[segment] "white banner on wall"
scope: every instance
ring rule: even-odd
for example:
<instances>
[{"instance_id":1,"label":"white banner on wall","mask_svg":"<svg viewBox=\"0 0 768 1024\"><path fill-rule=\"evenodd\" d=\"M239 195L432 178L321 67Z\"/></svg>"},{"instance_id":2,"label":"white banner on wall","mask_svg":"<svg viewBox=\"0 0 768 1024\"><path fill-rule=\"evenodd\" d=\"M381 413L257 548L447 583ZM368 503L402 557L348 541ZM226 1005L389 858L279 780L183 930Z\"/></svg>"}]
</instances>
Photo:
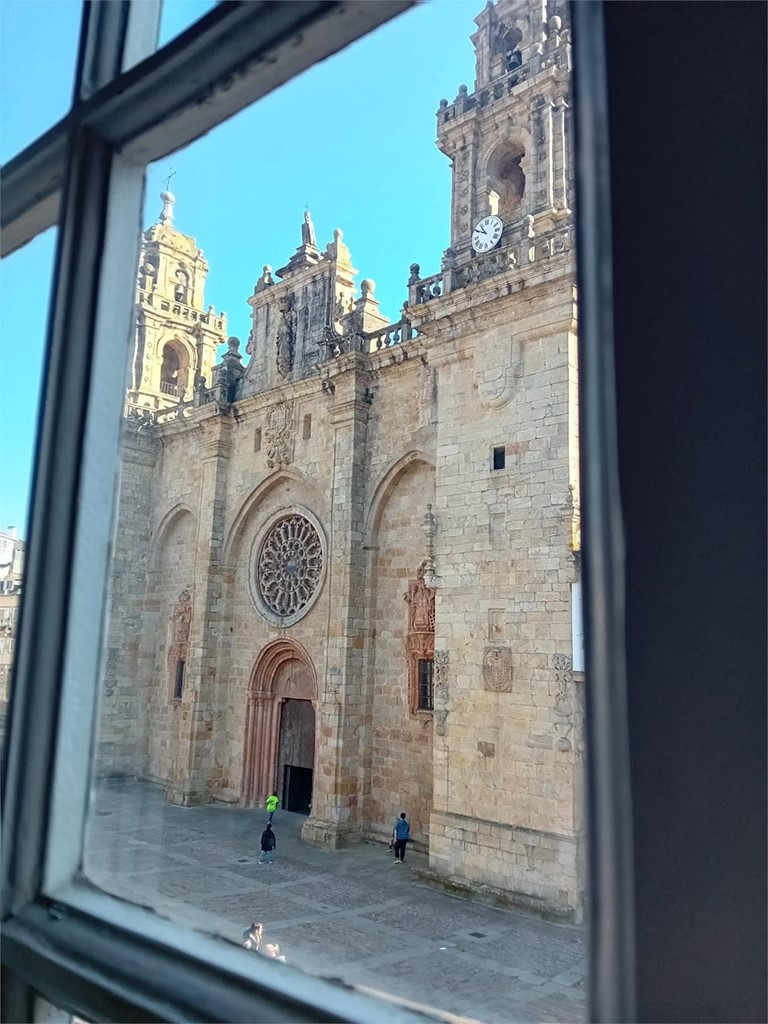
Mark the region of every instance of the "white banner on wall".
<instances>
[{"instance_id":1,"label":"white banner on wall","mask_svg":"<svg viewBox=\"0 0 768 1024\"><path fill-rule=\"evenodd\" d=\"M582 605L582 594L581 581L572 583L572 655L573 671L584 672L584 647Z\"/></svg>"}]
</instances>

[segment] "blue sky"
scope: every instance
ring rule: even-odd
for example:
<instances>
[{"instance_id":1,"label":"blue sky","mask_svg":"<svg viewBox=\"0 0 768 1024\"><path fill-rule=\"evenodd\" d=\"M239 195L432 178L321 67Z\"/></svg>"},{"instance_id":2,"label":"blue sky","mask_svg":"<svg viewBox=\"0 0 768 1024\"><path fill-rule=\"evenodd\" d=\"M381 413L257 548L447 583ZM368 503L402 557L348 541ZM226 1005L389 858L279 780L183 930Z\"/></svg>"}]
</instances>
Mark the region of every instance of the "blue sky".
<instances>
[{"instance_id":1,"label":"blue sky","mask_svg":"<svg viewBox=\"0 0 768 1024\"><path fill-rule=\"evenodd\" d=\"M304 207L309 205L322 248L341 227L360 280L373 277L384 314L396 320L405 297L409 264L419 262L424 275L438 271L442 250L449 244L450 164L435 146L435 114L440 98L453 99L460 83L472 88L475 62L469 37L484 0L433 0L402 16L301 76L183 150L148 168L144 227L158 219L162 181L173 167L177 228L195 237L211 265L205 301L228 313L229 331L245 343L249 328L247 299L264 263L280 268L298 246ZM12 524L25 531L55 234L53 229L3 262L0 279L0 529ZM70 100L80 17L80 4L69 0L1 0L0 13L0 158L6 160L64 114ZM169 0L164 11L161 42L169 40L213 5L203 0ZM17 83L26 82L21 103Z\"/></svg>"}]
</instances>

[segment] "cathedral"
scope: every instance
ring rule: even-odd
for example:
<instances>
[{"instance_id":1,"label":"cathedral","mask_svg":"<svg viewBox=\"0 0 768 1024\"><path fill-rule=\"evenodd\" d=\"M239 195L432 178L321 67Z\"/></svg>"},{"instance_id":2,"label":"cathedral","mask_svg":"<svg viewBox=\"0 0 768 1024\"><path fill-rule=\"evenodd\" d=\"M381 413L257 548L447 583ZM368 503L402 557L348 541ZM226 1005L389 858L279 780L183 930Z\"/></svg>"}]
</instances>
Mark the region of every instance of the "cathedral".
<instances>
[{"instance_id":1,"label":"cathedral","mask_svg":"<svg viewBox=\"0 0 768 1024\"><path fill-rule=\"evenodd\" d=\"M361 840L387 839L397 814L406 811L435 883L490 894L564 919L579 920L584 899L583 688L580 623L576 298L568 8L545 0L496 0L476 17L474 87L438 104L436 141L452 168L450 244L439 268L410 267L406 302L395 324L382 317L371 279L360 280L340 230L324 246L305 213L298 248L279 270L264 266L249 297L251 326L245 349L203 295L208 266L196 242L174 224L174 196L166 189L160 219L143 234L136 298L136 333L126 400L122 475L114 550L98 762L100 776L136 776L159 783L174 804L216 802L258 808L276 790L285 809L304 813L303 840L333 848Z\"/></svg>"}]
</instances>

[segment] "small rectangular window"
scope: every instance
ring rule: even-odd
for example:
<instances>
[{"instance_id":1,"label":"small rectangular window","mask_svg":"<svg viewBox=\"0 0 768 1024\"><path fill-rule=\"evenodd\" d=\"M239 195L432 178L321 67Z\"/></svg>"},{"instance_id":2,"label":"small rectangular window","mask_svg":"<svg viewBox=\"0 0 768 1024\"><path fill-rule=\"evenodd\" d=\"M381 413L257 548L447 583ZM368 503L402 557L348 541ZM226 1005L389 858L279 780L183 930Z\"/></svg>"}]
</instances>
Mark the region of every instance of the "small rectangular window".
<instances>
[{"instance_id":1,"label":"small rectangular window","mask_svg":"<svg viewBox=\"0 0 768 1024\"><path fill-rule=\"evenodd\" d=\"M262 431L260 427L256 427L254 434L254 452L258 452L261 450L262 438Z\"/></svg>"},{"instance_id":2,"label":"small rectangular window","mask_svg":"<svg viewBox=\"0 0 768 1024\"><path fill-rule=\"evenodd\" d=\"M306 414L303 419L303 439L309 439L311 436L311 421L312 419L311 414Z\"/></svg>"},{"instance_id":3,"label":"small rectangular window","mask_svg":"<svg viewBox=\"0 0 768 1024\"><path fill-rule=\"evenodd\" d=\"M493 448L493 470L505 469L505 446L498 446Z\"/></svg>"},{"instance_id":4,"label":"small rectangular window","mask_svg":"<svg viewBox=\"0 0 768 1024\"><path fill-rule=\"evenodd\" d=\"M422 710L433 711L433 660L429 659L419 659L418 664L418 709Z\"/></svg>"},{"instance_id":5,"label":"small rectangular window","mask_svg":"<svg viewBox=\"0 0 768 1024\"><path fill-rule=\"evenodd\" d=\"M174 683L174 700L180 700L183 692L185 668L185 660L179 658L176 663L176 667Z\"/></svg>"}]
</instances>

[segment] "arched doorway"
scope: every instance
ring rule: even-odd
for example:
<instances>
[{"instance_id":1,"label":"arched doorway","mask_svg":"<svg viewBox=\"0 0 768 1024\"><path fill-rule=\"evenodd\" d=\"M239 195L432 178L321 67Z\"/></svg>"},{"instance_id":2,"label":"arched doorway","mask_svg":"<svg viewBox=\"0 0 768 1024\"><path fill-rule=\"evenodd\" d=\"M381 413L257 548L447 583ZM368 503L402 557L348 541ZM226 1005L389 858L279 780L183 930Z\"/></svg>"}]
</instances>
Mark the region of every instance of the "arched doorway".
<instances>
[{"instance_id":1,"label":"arched doorway","mask_svg":"<svg viewBox=\"0 0 768 1024\"><path fill-rule=\"evenodd\" d=\"M242 801L249 805L261 806L272 791L278 791L283 808L308 813L312 797L315 743L315 713L317 698L317 685L315 671L307 652L294 640L282 639L267 645L258 657L252 676L248 694L243 768Z\"/></svg>"},{"instance_id":2,"label":"arched doorway","mask_svg":"<svg viewBox=\"0 0 768 1024\"><path fill-rule=\"evenodd\" d=\"M315 713L312 703L308 700L289 698L281 702L280 733L277 773L278 791L284 810L308 814L311 809L315 742Z\"/></svg>"}]
</instances>

